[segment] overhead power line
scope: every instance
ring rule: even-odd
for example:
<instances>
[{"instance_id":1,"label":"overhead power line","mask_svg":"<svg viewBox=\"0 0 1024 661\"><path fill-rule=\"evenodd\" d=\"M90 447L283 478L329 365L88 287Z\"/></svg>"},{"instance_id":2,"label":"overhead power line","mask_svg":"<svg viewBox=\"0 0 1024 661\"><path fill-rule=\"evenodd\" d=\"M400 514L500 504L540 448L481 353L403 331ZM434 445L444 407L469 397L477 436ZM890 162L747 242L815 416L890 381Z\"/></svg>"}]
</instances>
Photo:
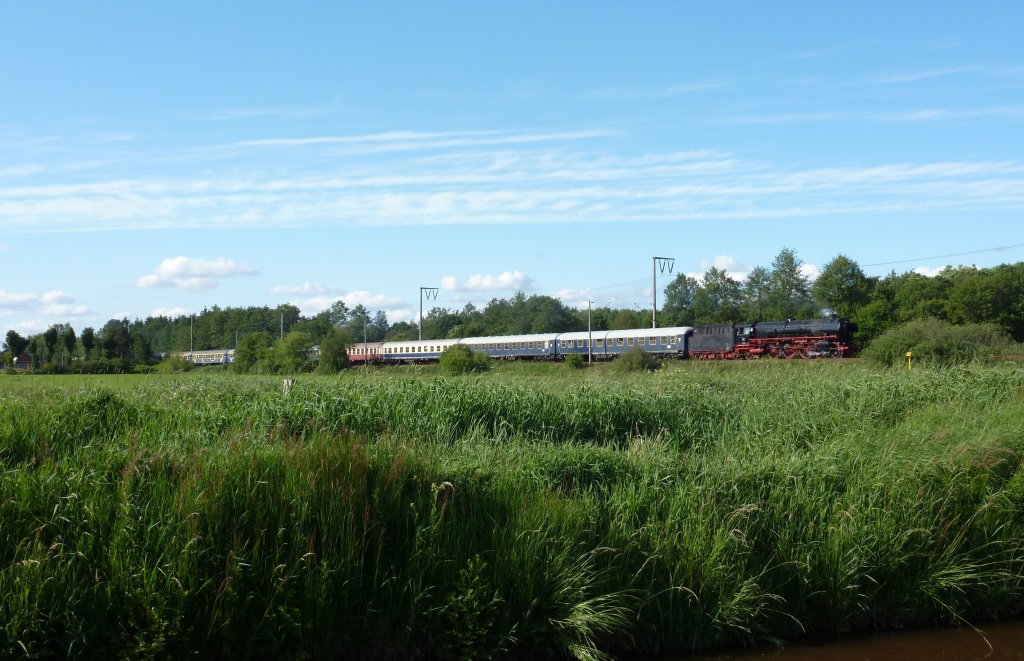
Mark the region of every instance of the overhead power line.
<instances>
[{"instance_id":1,"label":"overhead power line","mask_svg":"<svg viewBox=\"0 0 1024 661\"><path fill-rule=\"evenodd\" d=\"M975 254L1008 250L1024 246L1024 243L1014 244L983 249L940 255L932 256L877 263L867 264L861 265L866 267L892 265L922 261Z\"/></svg>"}]
</instances>

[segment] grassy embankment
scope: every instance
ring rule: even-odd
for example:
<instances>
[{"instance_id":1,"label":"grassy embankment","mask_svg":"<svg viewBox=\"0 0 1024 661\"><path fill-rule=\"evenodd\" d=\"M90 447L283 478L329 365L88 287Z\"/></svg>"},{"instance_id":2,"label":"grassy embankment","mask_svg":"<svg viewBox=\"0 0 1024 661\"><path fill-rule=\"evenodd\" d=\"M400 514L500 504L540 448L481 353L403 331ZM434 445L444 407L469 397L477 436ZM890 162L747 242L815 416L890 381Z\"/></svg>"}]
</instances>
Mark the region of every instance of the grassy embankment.
<instances>
[{"instance_id":1,"label":"grassy embankment","mask_svg":"<svg viewBox=\"0 0 1024 661\"><path fill-rule=\"evenodd\" d=\"M1011 367L875 372L853 362L795 364L768 362L731 365L690 364L626 379L602 370L572 372L552 366L510 366L474 379L438 379L426 369L303 379L284 397L278 379L203 375L164 377L6 377L0 386L0 656L245 655L256 657L563 656L586 658L605 652L684 650L798 638L806 634L1016 616L1024 602L1024 477L1018 470L1024 445L1024 373Z\"/></svg>"}]
</instances>

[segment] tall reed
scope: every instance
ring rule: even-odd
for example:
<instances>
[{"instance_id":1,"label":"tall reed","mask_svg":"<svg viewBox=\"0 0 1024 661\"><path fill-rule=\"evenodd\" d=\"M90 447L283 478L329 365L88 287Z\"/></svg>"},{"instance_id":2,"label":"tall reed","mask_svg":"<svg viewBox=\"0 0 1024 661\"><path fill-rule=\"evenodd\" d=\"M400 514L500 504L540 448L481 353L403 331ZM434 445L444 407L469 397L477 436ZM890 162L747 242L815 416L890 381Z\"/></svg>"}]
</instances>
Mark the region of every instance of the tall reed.
<instances>
[{"instance_id":1,"label":"tall reed","mask_svg":"<svg viewBox=\"0 0 1024 661\"><path fill-rule=\"evenodd\" d=\"M0 392L0 656L98 656L403 657L482 658L509 656L600 658L605 654L699 649L793 639L802 635L1016 616L1024 602L1024 478L1020 474L1023 375L1018 370L975 367L907 372L875 371L850 364L689 366L631 378L559 372L528 383L505 371L464 379L386 374L302 379L286 396L275 379L189 376L111 381L6 379Z\"/></svg>"}]
</instances>

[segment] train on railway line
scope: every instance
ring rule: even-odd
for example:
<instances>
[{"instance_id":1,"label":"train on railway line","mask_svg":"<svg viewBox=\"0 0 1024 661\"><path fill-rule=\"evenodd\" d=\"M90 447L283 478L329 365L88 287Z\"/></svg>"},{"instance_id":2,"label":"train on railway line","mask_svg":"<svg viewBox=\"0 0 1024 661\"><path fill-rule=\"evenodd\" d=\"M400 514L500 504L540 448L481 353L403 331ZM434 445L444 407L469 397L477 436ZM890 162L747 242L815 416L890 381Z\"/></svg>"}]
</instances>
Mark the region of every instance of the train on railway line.
<instances>
[{"instance_id":1,"label":"train on railway line","mask_svg":"<svg viewBox=\"0 0 1024 661\"><path fill-rule=\"evenodd\" d=\"M856 326L845 320L831 316L825 319L748 322L661 328L478 337L457 339L356 343L349 348L349 361L359 364L373 363L380 364L430 362L437 360L445 349L456 344L468 345L471 350L499 359L561 360L572 354L588 355L595 360L607 360L632 349L639 349L662 358L717 360L775 358L792 359L837 358L849 355L853 351L852 336Z\"/></svg>"},{"instance_id":2,"label":"train on railway line","mask_svg":"<svg viewBox=\"0 0 1024 661\"><path fill-rule=\"evenodd\" d=\"M853 351L852 334L856 329L850 322L836 317L822 319L744 322L706 325L642 329L588 331L445 339L355 343L348 348L349 361L356 364L381 364L426 363L438 360L445 349L456 344L466 345L473 351L498 359L519 360L562 360L573 354L589 356L594 360L608 360L628 351L638 349L662 358L706 360L748 360L764 358L801 359L836 358L847 356ZM230 364L234 362L235 350L204 350L176 354L198 365ZM318 359L318 351L315 347L310 360Z\"/></svg>"}]
</instances>

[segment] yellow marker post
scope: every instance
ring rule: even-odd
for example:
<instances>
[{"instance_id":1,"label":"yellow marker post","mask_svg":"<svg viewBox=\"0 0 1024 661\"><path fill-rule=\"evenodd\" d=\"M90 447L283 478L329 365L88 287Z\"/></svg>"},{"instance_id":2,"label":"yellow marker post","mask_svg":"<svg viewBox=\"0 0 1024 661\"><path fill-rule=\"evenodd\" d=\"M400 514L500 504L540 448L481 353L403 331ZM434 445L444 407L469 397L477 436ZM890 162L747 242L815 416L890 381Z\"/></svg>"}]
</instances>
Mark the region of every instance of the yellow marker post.
<instances>
[{"instance_id":1,"label":"yellow marker post","mask_svg":"<svg viewBox=\"0 0 1024 661\"><path fill-rule=\"evenodd\" d=\"M905 355L907 359L908 370L912 370L912 352L908 350Z\"/></svg>"}]
</instances>

